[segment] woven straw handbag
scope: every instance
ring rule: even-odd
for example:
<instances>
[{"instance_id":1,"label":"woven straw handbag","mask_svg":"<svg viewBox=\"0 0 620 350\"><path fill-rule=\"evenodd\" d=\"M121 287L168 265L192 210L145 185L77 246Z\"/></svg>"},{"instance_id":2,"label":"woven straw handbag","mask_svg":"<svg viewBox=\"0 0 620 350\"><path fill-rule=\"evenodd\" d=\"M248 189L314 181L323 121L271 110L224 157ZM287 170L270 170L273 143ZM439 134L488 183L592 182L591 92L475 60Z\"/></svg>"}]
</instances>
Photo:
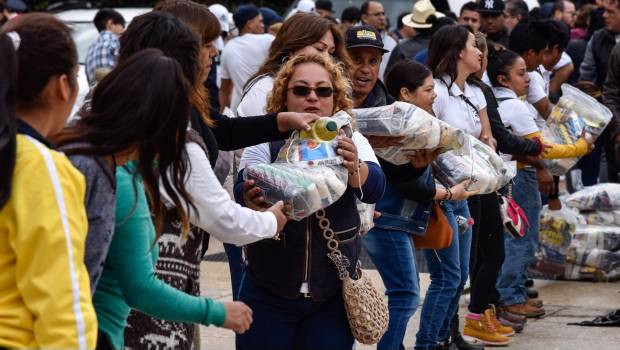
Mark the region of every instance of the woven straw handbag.
<instances>
[{"instance_id":1,"label":"woven straw handbag","mask_svg":"<svg viewBox=\"0 0 620 350\"><path fill-rule=\"evenodd\" d=\"M348 272L348 268L350 263L348 258L342 254L339 249L339 244L335 237L334 231L330 227L330 221L325 216L324 210L319 210L315 215L319 222L319 227L322 229L324 238L327 240L327 246L330 252L326 255L333 261L342 283L342 294L349 324L352 332L356 340L363 344L369 345L376 344L387 330L389 317L388 308L381 295L376 289L367 275L363 274L358 261L357 275L357 279L352 279Z\"/></svg>"}]
</instances>

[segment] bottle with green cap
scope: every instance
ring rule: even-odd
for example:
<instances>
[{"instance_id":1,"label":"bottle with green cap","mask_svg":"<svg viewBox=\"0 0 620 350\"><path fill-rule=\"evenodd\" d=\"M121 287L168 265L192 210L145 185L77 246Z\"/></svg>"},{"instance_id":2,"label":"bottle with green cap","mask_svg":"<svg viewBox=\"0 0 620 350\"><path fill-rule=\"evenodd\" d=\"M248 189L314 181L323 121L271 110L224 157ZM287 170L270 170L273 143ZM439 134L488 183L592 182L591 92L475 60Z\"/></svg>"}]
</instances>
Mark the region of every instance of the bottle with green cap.
<instances>
[{"instance_id":1,"label":"bottle with green cap","mask_svg":"<svg viewBox=\"0 0 620 350\"><path fill-rule=\"evenodd\" d=\"M338 126L335 121L328 117L322 117L317 120L311 125L311 130L309 131L302 130L299 138L306 139L314 139L324 141L331 141L337 136L338 132Z\"/></svg>"}]
</instances>

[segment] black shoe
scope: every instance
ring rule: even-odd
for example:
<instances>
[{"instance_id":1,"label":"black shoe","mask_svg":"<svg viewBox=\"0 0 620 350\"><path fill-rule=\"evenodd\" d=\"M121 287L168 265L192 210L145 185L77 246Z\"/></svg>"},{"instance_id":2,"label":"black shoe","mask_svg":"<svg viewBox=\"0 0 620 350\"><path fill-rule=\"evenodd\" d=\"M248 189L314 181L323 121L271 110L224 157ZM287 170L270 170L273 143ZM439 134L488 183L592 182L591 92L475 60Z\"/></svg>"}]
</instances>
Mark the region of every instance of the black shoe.
<instances>
[{"instance_id":1,"label":"black shoe","mask_svg":"<svg viewBox=\"0 0 620 350\"><path fill-rule=\"evenodd\" d=\"M539 294L538 293L537 291L533 289L527 288L526 291L527 297L530 299L537 299Z\"/></svg>"},{"instance_id":2,"label":"black shoe","mask_svg":"<svg viewBox=\"0 0 620 350\"><path fill-rule=\"evenodd\" d=\"M534 283L535 282L531 279L527 279L525 283L525 285L528 289L529 288L533 287Z\"/></svg>"},{"instance_id":3,"label":"black shoe","mask_svg":"<svg viewBox=\"0 0 620 350\"><path fill-rule=\"evenodd\" d=\"M451 350L455 349L462 350L484 350L484 346L476 344L469 343L464 339L460 333L459 333L451 341L449 349Z\"/></svg>"}]
</instances>

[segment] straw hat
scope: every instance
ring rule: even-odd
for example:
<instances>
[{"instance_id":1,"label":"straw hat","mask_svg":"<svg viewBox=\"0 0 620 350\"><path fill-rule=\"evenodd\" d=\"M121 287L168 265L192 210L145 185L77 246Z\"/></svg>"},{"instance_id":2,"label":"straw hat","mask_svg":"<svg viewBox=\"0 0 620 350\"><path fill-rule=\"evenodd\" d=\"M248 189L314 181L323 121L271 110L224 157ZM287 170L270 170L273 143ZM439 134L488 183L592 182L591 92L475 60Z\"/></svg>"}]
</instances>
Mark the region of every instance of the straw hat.
<instances>
[{"instance_id":1,"label":"straw hat","mask_svg":"<svg viewBox=\"0 0 620 350\"><path fill-rule=\"evenodd\" d=\"M411 15L403 17L402 22L404 25L415 28L431 28L433 24L426 23L427 19L433 14L436 18L444 17L444 14L440 12L437 12L435 8L429 0L419 0L414 4L413 9Z\"/></svg>"}]
</instances>

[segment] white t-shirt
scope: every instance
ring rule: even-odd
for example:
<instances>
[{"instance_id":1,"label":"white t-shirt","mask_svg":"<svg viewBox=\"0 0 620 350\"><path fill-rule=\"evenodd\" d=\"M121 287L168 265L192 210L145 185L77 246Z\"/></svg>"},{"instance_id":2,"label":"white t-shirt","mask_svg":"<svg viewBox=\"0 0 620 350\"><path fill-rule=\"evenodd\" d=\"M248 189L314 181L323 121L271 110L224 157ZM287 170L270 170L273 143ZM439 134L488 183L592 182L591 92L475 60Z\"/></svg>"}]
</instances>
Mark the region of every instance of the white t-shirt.
<instances>
[{"instance_id":1,"label":"white t-shirt","mask_svg":"<svg viewBox=\"0 0 620 350\"><path fill-rule=\"evenodd\" d=\"M242 98L237 108L237 117L257 116L266 114L265 110L267 102L267 98L273 89L274 79L271 75L266 75L253 82L249 90L242 95Z\"/></svg>"},{"instance_id":2,"label":"white t-shirt","mask_svg":"<svg viewBox=\"0 0 620 350\"><path fill-rule=\"evenodd\" d=\"M535 121L535 118L525 102L518 98L515 92L507 88L499 87L495 87L493 90L499 104L498 111L504 125L508 128L515 134L519 136L524 136L539 131L539 129Z\"/></svg>"},{"instance_id":3,"label":"white t-shirt","mask_svg":"<svg viewBox=\"0 0 620 350\"><path fill-rule=\"evenodd\" d=\"M452 84L449 91L445 83L450 84L450 78L444 75L443 79L435 79L435 91L437 96L433 104L433 110L437 118L446 122L456 128L461 129L475 137L479 138L482 128L479 112L486 109L486 100L481 89L475 86L465 83L463 93L456 84ZM464 100L465 98L475 106L476 110Z\"/></svg>"},{"instance_id":4,"label":"white t-shirt","mask_svg":"<svg viewBox=\"0 0 620 350\"><path fill-rule=\"evenodd\" d=\"M245 34L241 36L233 39L227 43L222 53L220 67L221 75L221 79L228 79L232 80L233 86L233 91L230 108L235 111L240 101L245 83L252 75L256 73L268 56L269 49L274 38L271 34Z\"/></svg>"},{"instance_id":5,"label":"white t-shirt","mask_svg":"<svg viewBox=\"0 0 620 350\"><path fill-rule=\"evenodd\" d=\"M190 195L196 211L190 208L189 213L189 219L192 224L208 232L222 242L238 245L246 245L267 238L272 238L277 232L277 220L272 212L259 212L241 206L231 199L228 193L222 186L215 175L204 150L195 143L187 143L185 147L191 167L184 184L186 190ZM160 182L160 192L168 204L172 202L167 192Z\"/></svg>"},{"instance_id":6,"label":"white t-shirt","mask_svg":"<svg viewBox=\"0 0 620 350\"><path fill-rule=\"evenodd\" d=\"M554 66L553 70L554 72L560 69L569 64L571 64L573 63L571 58L566 52L562 52L561 57L557 64Z\"/></svg>"},{"instance_id":7,"label":"white t-shirt","mask_svg":"<svg viewBox=\"0 0 620 350\"><path fill-rule=\"evenodd\" d=\"M550 77L550 74L546 74L539 69L536 71L528 72L530 79L530 83L528 93L526 99L528 108L530 112L535 118L536 122L541 129L545 123L545 119L538 112L534 106L535 103L538 102L544 98L548 98Z\"/></svg>"},{"instance_id":8,"label":"white t-shirt","mask_svg":"<svg viewBox=\"0 0 620 350\"><path fill-rule=\"evenodd\" d=\"M390 56L391 52L397 45L397 41L392 38L387 31L383 31L381 35L385 50L389 50L382 56L382 61L380 67L379 75L379 79L383 81L385 72Z\"/></svg>"}]
</instances>

